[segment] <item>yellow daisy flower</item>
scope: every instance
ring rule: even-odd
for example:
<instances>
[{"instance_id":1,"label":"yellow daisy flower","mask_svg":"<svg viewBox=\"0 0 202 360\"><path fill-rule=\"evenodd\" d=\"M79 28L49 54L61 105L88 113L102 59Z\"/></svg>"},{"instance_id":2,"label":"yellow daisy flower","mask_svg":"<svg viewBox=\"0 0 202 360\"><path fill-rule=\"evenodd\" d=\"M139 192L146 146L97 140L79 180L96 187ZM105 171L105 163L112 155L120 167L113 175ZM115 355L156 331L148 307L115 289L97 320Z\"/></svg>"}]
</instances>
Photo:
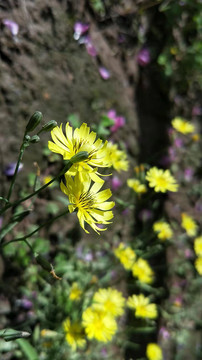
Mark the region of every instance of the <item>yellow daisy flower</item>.
<instances>
[{"instance_id":1,"label":"yellow daisy flower","mask_svg":"<svg viewBox=\"0 0 202 360\"><path fill-rule=\"evenodd\" d=\"M198 256L200 257L196 258L195 263L195 267L197 271L199 274L200 275L202 275L202 256Z\"/></svg>"},{"instance_id":2,"label":"yellow daisy flower","mask_svg":"<svg viewBox=\"0 0 202 360\"><path fill-rule=\"evenodd\" d=\"M73 131L72 127L67 122L66 127L66 137L64 134L62 128L62 123L60 127L55 127L51 132L53 142L51 141L48 142L48 146L51 151L62 155L64 160L69 160L73 156L82 151L85 151L89 153L89 155L87 159L78 163L75 163L68 172L68 174L73 176L79 171L82 179L86 181L86 176L90 176L93 181L103 182L97 175L97 167L107 167L111 166L110 160L108 156L107 145L107 141L103 144L101 139L96 139L96 133L92 131L90 133L90 129L85 122L78 128Z\"/></svg>"},{"instance_id":3,"label":"yellow daisy flower","mask_svg":"<svg viewBox=\"0 0 202 360\"><path fill-rule=\"evenodd\" d=\"M140 295L133 295L130 297L128 299L127 303L128 307L135 310L135 316L137 317L154 319L157 318L158 314L157 312L157 308L156 304L150 302L149 298L144 296L143 294L138 294Z\"/></svg>"},{"instance_id":4,"label":"yellow daisy flower","mask_svg":"<svg viewBox=\"0 0 202 360\"><path fill-rule=\"evenodd\" d=\"M81 300L80 299L82 294L82 290L79 287L77 282L74 282L72 285L69 296L70 300L75 301Z\"/></svg>"},{"instance_id":5,"label":"yellow daisy flower","mask_svg":"<svg viewBox=\"0 0 202 360\"><path fill-rule=\"evenodd\" d=\"M146 351L146 355L148 359L149 360L163 360L163 356L161 348L155 343L149 343L147 346Z\"/></svg>"},{"instance_id":6,"label":"yellow daisy flower","mask_svg":"<svg viewBox=\"0 0 202 360\"><path fill-rule=\"evenodd\" d=\"M112 195L110 189L103 190L99 192L100 188L102 187L103 183L94 183L91 187L91 181L81 182L78 172L74 178L74 179L66 174L65 173L66 187L62 181L60 185L62 191L68 196L70 204L68 207L71 214L75 210L77 210L77 215L81 226L85 231L85 232L89 233L85 228L85 221L99 234L98 230L103 231L107 229L103 229L99 228L96 224L110 224L109 220L113 219L113 212L108 210L113 208L115 204L113 201L107 201Z\"/></svg>"},{"instance_id":7,"label":"yellow daisy flower","mask_svg":"<svg viewBox=\"0 0 202 360\"><path fill-rule=\"evenodd\" d=\"M90 307L89 307L83 312L82 316L83 324L88 338L91 339L95 339L102 342L107 342L111 340L115 333L117 329L117 324L114 318L99 308L94 306Z\"/></svg>"},{"instance_id":8,"label":"yellow daisy flower","mask_svg":"<svg viewBox=\"0 0 202 360\"><path fill-rule=\"evenodd\" d=\"M139 281L149 284L153 282L154 274L154 273L149 264L147 261L141 258L139 258L134 264L132 267L132 272L134 277L137 277Z\"/></svg>"},{"instance_id":9,"label":"yellow daisy flower","mask_svg":"<svg viewBox=\"0 0 202 360\"><path fill-rule=\"evenodd\" d=\"M196 130L195 129L194 125L184 119L180 117L177 117L172 120L172 125L174 129L181 133L185 135L188 134L192 133Z\"/></svg>"},{"instance_id":10,"label":"yellow daisy flower","mask_svg":"<svg viewBox=\"0 0 202 360\"><path fill-rule=\"evenodd\" d=\"M178 185L176 182L175 178L173 177L168 169L166 170L159 169L156 167L152 167L146 174L146 180L150 181L149 182L149 186L152 187L154 187L154 191L157 192L161 192L166 193L164 192L169 191L176 192L178 189Z\"/></svg>"},{"instance_id":11,"label":"yellow daisy flower","mask_svg":"<svg viewBox=\"0 0 202 360\"><path fill-rule=\"evenodd\" d=\"M141 194L147 192L147 190L146 185L142 184L141 183L138 179L128 179L127 182L128 187L132 188L136 193Z\"/></svg>"},{"instance_id":12,"label":"yellow daisy flower","mask_svg":"<svg viewBox=\"0 0 202 360\"><path fill-rule=\"evenodd\" d=\"M161 240L163 241L168 239L172 238L173 234L173 232L170 226L167 222L162 221L158 221L153 224L153 230L157 233L157 237Z\"/></svg>"},{"instance_id":13,"label":"yellow daisy flower","mask_svg":"<svg viewBox=\"0 0 202 360\"><path fill-rule=\"evenodd\" d=\"M119 259L121 263L124 267L126 270L130 270L132 267L136 259L136 255L134 251L130 247L126 247L123 243L120 243L119 247L114 250L114 252L115 256Z\"/></svg>"},{"instance_id":14,"label":"yellow daisy flower","mask_svg":"<svg viewBox=\"0 0 202 360\"><path fill-rule=\"evenodd\" d=\"M202 256L202 236L198 237L194 240L194 248L196 255L201 256Z\"/></svg>"},{"instance_id":15,"label":"yellow daisy flower","mask_svg":"<svg viewBox=\"0 0 202 360\"><path fill-rule=\"evenodd\" d=\"M81 348L85 346L86 342L85 337L84 330L80 323L78 322L71 323L70 319L68 318L64 321L63 326L65 333L65 337L67 342L71 347L73 351L76 351L77 348Z\"/></svg>"},{"instance_id":16,"label":"yellow daisy flower","mask_svg":"<svg viewBox=\"0 0 202 360\"><path fill-rule=\"evenodd\" d=\"M110 288L106 289L105 288L101 288L95 293L93 298L93 302L100 306L101 309L107 313L115 317L118 316L122 315L124 311L125 300L121 292L120 292L115 289Z\"/></svg>"},{"instance_id":17,"label":"yellow daisy flower","mask_svg":"<svg viewBox=\"0 0 202 360\"><path fill-rule=\"evenodd\" d=\"M198 227L196 223L190 216L185 213L182 213L181 215L182 219L182 223L181 224L182 228L184 228L188 236L195 236L197 232L197 229Z\"/></svg>"},{"instance_id":18,"label":"yellow daisy flower","mask_svg":"<svg viewBox=\"0 0 202 360\"><path fill-rule=\"evenodd\" d=\"M125 152L121 150L119 150L117 144L113 144L112 142L108 142L107 146L108 154L108 159L110 160L111 164L112 167L119 172L122 171L127 171L129 166L128 159L127 161L127 156Z\"/></svg>"}]
</instances>

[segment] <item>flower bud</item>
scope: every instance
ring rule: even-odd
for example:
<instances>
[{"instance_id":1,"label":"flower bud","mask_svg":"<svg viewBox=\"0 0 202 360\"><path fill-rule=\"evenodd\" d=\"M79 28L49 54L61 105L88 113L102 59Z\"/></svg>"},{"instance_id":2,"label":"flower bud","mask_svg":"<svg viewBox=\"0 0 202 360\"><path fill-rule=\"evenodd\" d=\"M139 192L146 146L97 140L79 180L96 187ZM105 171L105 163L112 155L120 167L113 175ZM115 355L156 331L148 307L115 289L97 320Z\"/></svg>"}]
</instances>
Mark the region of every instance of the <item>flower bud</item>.
<instances>
[{"instance_id":1,"label":"flower bud","mask_svg":"<svg viewBox=\"0 0 202 360\"><path fill-rule=\"evenodd\" d=\"M84 151L80 151L82 152L79 152L73 156L70 160L70 162L74 164L75 163L83 161L87 159L89 155L88 152Z\"/></svg>"},{"instance_id":2,"label":"flower bud","mask_svg":"<svg viewBox=\"0 0 202 360\"><path fill-rule=\"evenodd\" d=\"M26 127L26 133L33 131L39 124L41 121L43 116L41 112L37 111L31 116L31 117Z\"/></svg>"},{"instance_id":3,"label":"flower bud","mask_svg":"<svg viewBox=\"0 0 202 360\"><path fill-rule=\"evenodd\" d=\"M26 141L30 141L30 137L31 138L29 135L25 135L25 139Z\"/></svg>"},{"instance_id":4,"label":"flower bud","mask_svg":"<svg viewBox=\"0 0 202 360\"><path fill-rule=\"evenodd\" d=\"M37 135L35 135L31 137L30 142L31 143L38 143L40 141L40 137Z\"/></svg>"},{"instance_id":5,"label":"flower bud","mask_svg":"<svg viewBox=\"0 0 202 360\"><path fill-rule=\"evenodd\" d=\"M6 341L17 340L15 339L24 338L28 338L31 334L28 332L15 330L13 329L5 329L0 331L0 338L2 338Z\"/></svg>"},{"instance_id":6,"label":"flower bud","mask_svg":"<svg viewBox=\"0 0 202 360\"><path fill-rule=\"evenodd\" d=\"M45 124L38 133L38 135L43 132L47 132L52 130L57 126L57 122L55 120L51 120Z\"/></svg>"}]
</instances>

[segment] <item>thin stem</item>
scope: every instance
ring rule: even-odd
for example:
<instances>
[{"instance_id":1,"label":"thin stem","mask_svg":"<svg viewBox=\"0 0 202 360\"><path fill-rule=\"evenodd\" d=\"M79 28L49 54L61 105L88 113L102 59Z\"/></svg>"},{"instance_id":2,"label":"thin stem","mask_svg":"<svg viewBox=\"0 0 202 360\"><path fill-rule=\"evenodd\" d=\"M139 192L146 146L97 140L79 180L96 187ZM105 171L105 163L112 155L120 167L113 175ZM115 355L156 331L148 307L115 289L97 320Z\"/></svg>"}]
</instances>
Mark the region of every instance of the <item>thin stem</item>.
<instances>
[{"instance_id":1,"label":"thin stem","mask_svg":"<svg viewBox=\"0 0 202 360\"><path fill-rule=\"evenodd\" d=\"M19 167L20 163L22 159L25 148L25 142L23 139L23 142L21 146L19 155L17 163L15 170L15 172L12 178L11 184L9 190L7 197L8 202L10 198L12 193L13 187L15 182Z\"/></svg>"},{"instance_id":2,"label":"thin stem","mask_svg":"<svg viewBox=\"0 0 202 360\"><path fill-rule=\"evenodd\" d=\"M3 244L0 246L4 247L12 243L20 241L25 241L30 248L32 249L31 245L27 242L26 241L27 238L29 238L41 229L47 225L49 225L59 218L68 213L69 211L68 209L64 209L66 210L62 212L55 217L49 220L41 225L36 229L30 233L20 238L17 238Z\"/></svg>"}]
</instances>

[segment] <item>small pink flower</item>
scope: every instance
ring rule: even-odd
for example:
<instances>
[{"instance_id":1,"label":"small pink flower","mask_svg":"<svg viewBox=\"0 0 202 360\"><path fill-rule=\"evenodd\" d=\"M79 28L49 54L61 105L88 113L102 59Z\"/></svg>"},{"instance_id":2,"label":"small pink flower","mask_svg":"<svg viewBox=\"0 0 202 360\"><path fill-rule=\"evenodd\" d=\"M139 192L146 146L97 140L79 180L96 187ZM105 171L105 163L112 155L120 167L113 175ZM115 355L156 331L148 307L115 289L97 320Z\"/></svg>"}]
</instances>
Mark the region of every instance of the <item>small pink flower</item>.
<instances>
[{"instance_id":1,"label":"small pink flower","mask_svg":"<svg viewBox=\"0 0 202 360\"><path fill-rule=\"evenodd\" d=\"M117 116L114 121L115 121L114 125L110 128L111 132L116 132L117 130L125 125L125 118L122 116Z\"/></svg>"},{"instance_id":2,"label":"small pink flower","mask_svg":"<svg viewBox=\"0 0 202 360\"><path fill-rule=\"evenodd\" d=\"M91 38L88 35L86 38L85 44L87 52L90 56L95 57L97 56L97 51L92 42Z\"/></svg>"},{"instance_id":3,"label":"small pink flower","mask_svg":"<svg viewBox=\"0 0 202 360\"><path fill-rule=\"evenodd\" d=\"M186 260L187 259L192 259L193 257L193 253L191 249L187 248L186 248L184 252Z\"/></svg>"},{"instance_id":4,"label":"small pink flower","mask_svg":"<svg viewBox=\"0 0 202 360\"><path fill-rule=\"evenodd\" d=\"M202 107L195 105L192 109L192 116L198 116L202 115Z\"/></svg>"},{"instance_id":5,"label":"small pink flower","mask_svg":"<svg viewBox=\"0 0 202 360\"><path fill-rule=\"evenodd\" d=\"M15 22L11 20L7 19L5 19L4 18L3 23L10 31L13 36L16 36L18 34L19 30L19 25Z\"/></svg>"},{"instance_id":6,"label":"small pink flower","mask_svg":"<svg viewBox=\"0 0 202 360\"><path fill-rule=\"evenodd\" d=\"M143 67L148 65L151 61L151 59L150 50L147 48L142 48L139 52L137 57L137 61L139 65Z\"/></svg>"},{"instance_id":7,"label":"small pink flower","mask_svg":"<svg viewBox=\"0 0 202 360\"><path fill-rule=\"evenodd\" d=\"M167 331L166 327L161 327L159 332L163 339L165 340L170 338L170 334L168 330Z\"/></svg>"},{"instance_id":8,"label":"small pink flower","mask_svg":"<svg viewBox=\"0 0 202 360\"><path fill-rule=\"evenodd\" d=\"M104 80L108 80L111 76L109 71L104 67L99 67L99 71L100 75Z\"/></svg>"},{"instance_id":9,"label":"small pink flower","mask_svg":"<svg viewBox=\"0 0 202 360\"><path fill-rule=\"evenodd\" d=\"M180 138L176 138L174 141L175 146L178 148L182 148L184 144L182 139Z\"/></svg>"},{"instance_id":10,"label":"small pink flower","mask_svg":"<svg viewBox=\"0 0 202 360\"><path fill-rule=\"evenodd\" d=\"M111 186L113 191L117 191L120 187L122 184L121 180L116 176L113 176L112 180L111 181Z\"/></svg>"},{"instance_id":11,"label":"small pink flower","mask_svg":"<svg viewBox=\"0 0 202 360\"><path fill-rule=\"evenodd\" d=\"M110 109L107 114L107 115L110 119L115 120L116 118L116 110L112 109Z\"/></svg>"},{"instance_id":12,"label":"small pink flower","mask_svg":"<svg viewBox=\"0 0 202 360\"><path fill-rule=\"evenodd\" d=\"M195 171L191 168L186 168L184 172L184 177L187 182L188 182L192 181L194 172Z\"/></svg>"},{"instance_id":13,"label":"small pink flower","mask_svg":"<svg viewBox=\"0 0 202 360\"><path fill-rule=\"evenodd\" d=\"M80 37L89 30L90 25L88 24L87 24L80 22L76 22L74 25L74 38L75 40L79 40Z\"/></svg>"}]
</instances>

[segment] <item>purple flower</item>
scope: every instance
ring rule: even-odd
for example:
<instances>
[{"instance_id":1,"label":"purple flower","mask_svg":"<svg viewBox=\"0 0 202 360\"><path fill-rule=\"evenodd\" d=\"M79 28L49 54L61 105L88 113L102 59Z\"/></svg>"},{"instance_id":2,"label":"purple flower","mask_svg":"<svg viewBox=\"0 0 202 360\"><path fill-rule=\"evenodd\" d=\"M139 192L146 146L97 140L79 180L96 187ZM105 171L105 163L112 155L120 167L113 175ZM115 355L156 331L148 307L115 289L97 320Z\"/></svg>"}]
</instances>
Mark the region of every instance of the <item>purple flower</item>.
<instances>
[{"instance_id":1,"label":"purple flower","mask_svg":"<svg viewBox=\"0 0 202 360\"><path fill-rule=\"evenodd\" d=\"M184 144L182 139L180 138L176 138L174 141L175 146L178 148L182 148Z\"/></svg>"},{"instance_id":2,"label":"purple flower","mask_svg":"<svg viewBox=\"0 0 202 360\"><path fill-rule=\"evenodd\" d=\"M198 116L202 115L202 107L195 105L192 109L192 116Z\"/></svg>"},{"instance_id":3,"label":"purple flower","mask_svg":"<svg viewBox=\"0 0 202 360\"><path fill-rule=\"evenodd\" d=\"M148 65L151 61L151 59L150 50L147 48L142 48L139 52L137 56L137 61L139 65L143 67Z\"/></svg>"},{"instance_id":4,"label":"purple flower","mask_svg":"<svg viewBox=\"0 0 202 360\"><path fill-rule=\"evenodd\" d=\"M168 330L164 327L162 326L159 331L160 334L163 338L165 340L170 338L170 334Z\"/></svg>"},{"instance_id":5,"label":"purple flower","mask_svg":"<svg viewBox=\"0 0 202 360\"><path fill-rule=\"evenodd\" d=\"M5 19L4 18L3 23L10 31L13 36L16 36L18 34L19 30L19 25L15 22L11 20L7 19Z\"/></svg>"},{"instance_id":6,"label":"purple flower","mask_svg":"<svg viewBox=\"0 0 202 360\"><path fill-rule=\"evenodd\" d=\"M95 57L97 56L97 51L92 42L91 38L88 36L86 36L86 39L85 44L87 52L90 56Z\"/></svg>"},{"instance_id":7,"label":"purple flower","mask_svg":"<svg viewBox=\"0 0 202 360\"><path fill-rule=\"evenodd\" d=\"M122 212L123 217L124 216L128 216L130 211L128 208L125 208Z\"/></svg>"},{"instance_id":8,"label":"purple flower","mask_svg":"<svg viewBox=\"0 0 202 360\"><path fill-rule=\"evenodd\" d=\"M191 249L187 248L186 248L184 252L185 257L186 259L190 259L193 258L193 253Z\"/></svg>"},{"instance_id":9,"label":"purple flower","mask_svg":"<svg viewBox=\"0 0 202 360\"><path fill-rule=\"evenodd\" d=\"M138 215L139 218L142 222L146 222L153 218L153 214L152 214L151 210L144 208L146 209L142 209L139 213L139 217Z\"/></svg>"},{"instance_id":10,"label":"purple flower","mask_svg":"<svg viewBox=\"0 0 202 360\"><path fill-rule=\"evenodd\" d=\"M104 67L99 67L99 72L101 77L105 80L109 79L111 76L109 71Z\"/></svg>"},{"instance_id":11,"label":"purple flower","mask_svg":"<svg viewBox=\"0 0 202 360\"><path fill-rule=\"evenodd\" d=\"M106 348L102 348L101 351L102 356L105 357L107 356L107 349Z\"/></svg>"},{"instance_id":12,"label":"purple flower","mask_svg":"<svg viewBox=\"0 0 202 360\"><path fill-rule=\"evenodd\" d=\"M76 22L74 25L74 38L75 40L79 40L79 39L81 36L82 35L88 31L90 26L88 25L90 24L86 24L81 22Z\"/></svg>"},{"instance_id":13,"label":"purple flower","mask_svg":"<svg viewBox=\"0 0 202 360\"><path fill-rule=\"evenodd\" d=\"M174 148L170 146L168 150L169 158L170 158L170 162L171 162L175 161L176 157L176 152Z\"/></svg>"},{"instance_id":14,"label":"purple flower","mask_svg":"<svg viewBox=\"0 0 202 360\"><path fill-rule=\"evenodd\" d=\"M110 109L107 114L107 116L111 119L115 121L116 117L116 110L112 109Z\"/></svg>"},{"instance_id":15,"label":"purple flower","mask_svg":"<svg viewBox=\"0 0 202 360\"><path fill-rule=\"evenodd\" d=\"M15 162L16 163L11 163L6 166L4 170L4 174L9 177L12 177L14 175L17 163ZM18 172L22 170L23 166L23 165L21 162L18 169Z\"/></svg>"},{"instance_id":16,"label":"purple flower","mask_svg":"<svg viewBox=\"0 0 202 360\"><path fill-rule=\"evenodd\" d=\"M125 124L125 118L121 116L117 116L115 119L115 124L110 128L111 132L116 132L119 128L124 126Z\"/></svg>"},{"instance_id":17,"label":"purple flower","mask_svg":"<svg viewBox=\"0 0 202 360\"><path fill-rule=\"evenodd\" d=\"M117 191L122 184L121 179L120 181L119 177L115 176L114 175L111 181L111 186L113 191Z\"/></svg>"},{"instance_id":18,"label":"purple flower","mask_svg":"<svg viewBox=\"0 0 202 360\"><path fill-rule=\"evenodd\" d=\"M190 182L193 178L194 170L191 168L186 168L184 172L184 177L187 182Z\"/></svg>"}]
</instances>

